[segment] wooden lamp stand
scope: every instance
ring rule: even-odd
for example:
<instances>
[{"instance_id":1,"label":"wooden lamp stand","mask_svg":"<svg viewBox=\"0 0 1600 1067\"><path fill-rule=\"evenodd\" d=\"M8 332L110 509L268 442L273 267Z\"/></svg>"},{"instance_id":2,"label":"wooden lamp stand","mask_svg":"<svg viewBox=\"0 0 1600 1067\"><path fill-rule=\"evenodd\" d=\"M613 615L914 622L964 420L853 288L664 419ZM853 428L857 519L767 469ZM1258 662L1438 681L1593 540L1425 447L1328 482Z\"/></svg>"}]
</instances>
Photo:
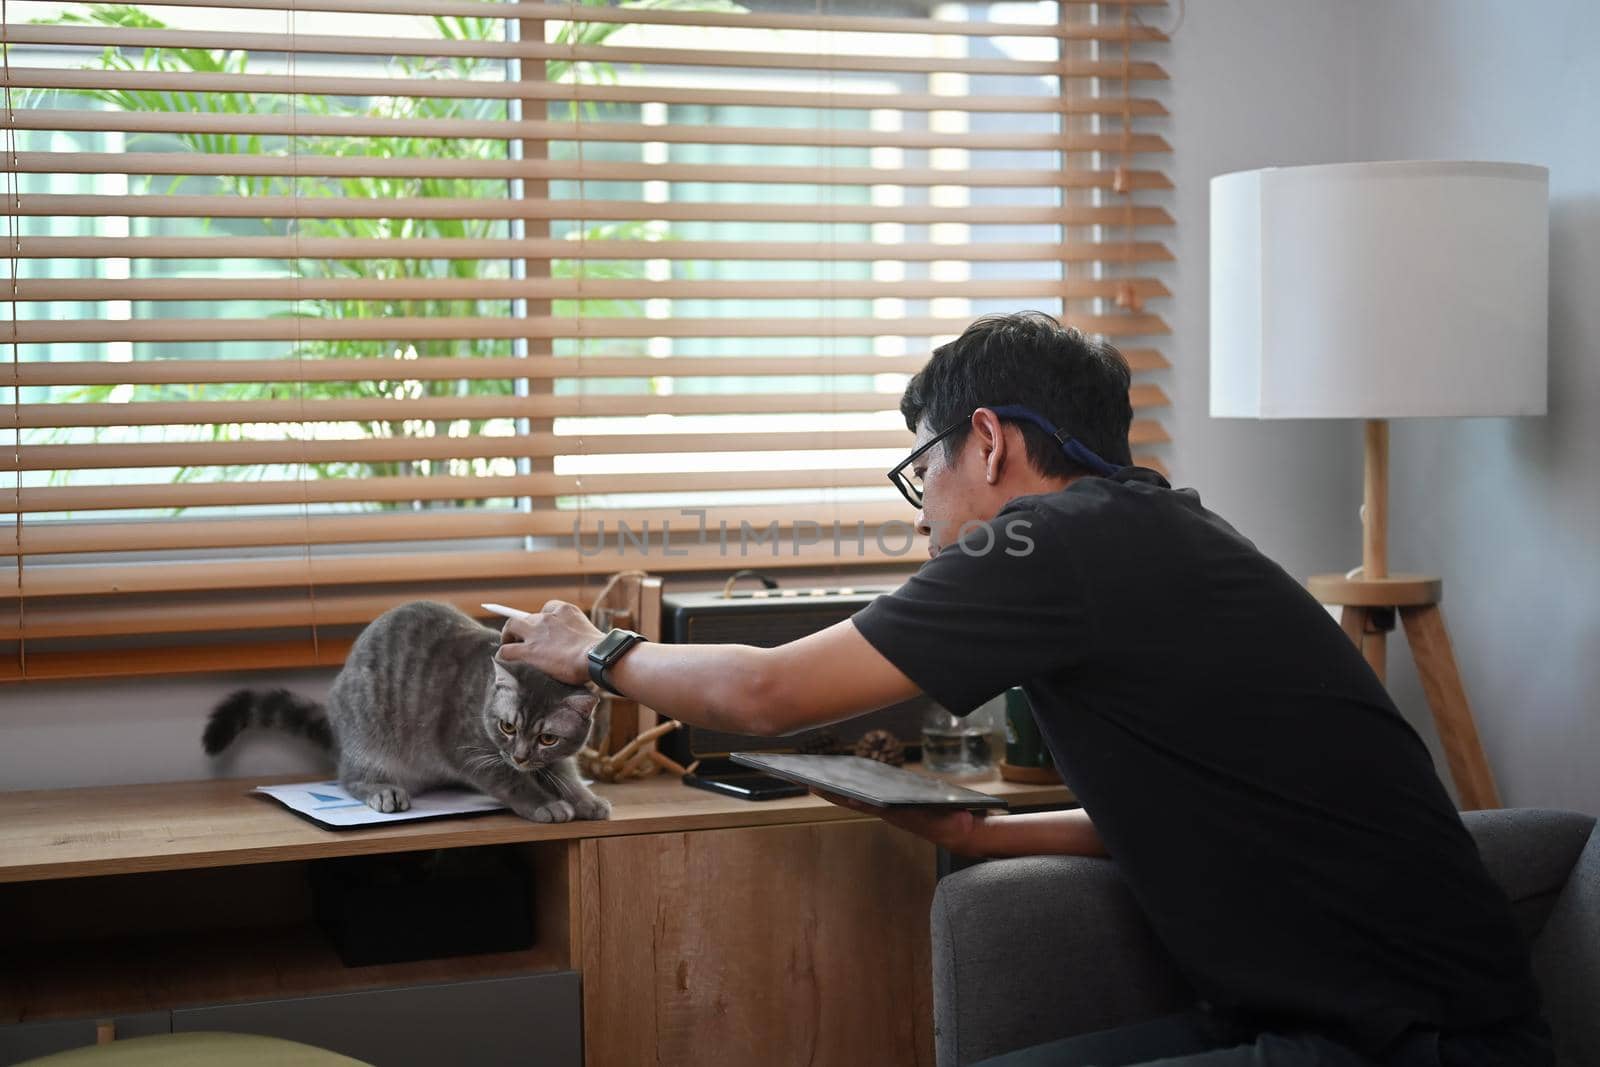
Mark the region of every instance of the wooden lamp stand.
<instances>
[{"instance_id":1,"label":"wooden lamp stand","mask_svg":"<svg viewBox=\"0 0 1600 1067\"><path fill-rule=\"evenodd\" d=\"M1386 636L1395 626L1396 612L1406 631L1421 683L1442 743L1463 811L1500 807L1493 776L1485 758L1439 605L1443 588L1440 577L1388 574L1387 564L1388 421L1368 420L1365 426L1365 459L1363 525L1363 562L1359 577L1331 574L1311 576L1307 584L1311 593L1324 604L1341 606L1341 624L1382 682L1386 673Z\"/></svg>"}]
</instances>

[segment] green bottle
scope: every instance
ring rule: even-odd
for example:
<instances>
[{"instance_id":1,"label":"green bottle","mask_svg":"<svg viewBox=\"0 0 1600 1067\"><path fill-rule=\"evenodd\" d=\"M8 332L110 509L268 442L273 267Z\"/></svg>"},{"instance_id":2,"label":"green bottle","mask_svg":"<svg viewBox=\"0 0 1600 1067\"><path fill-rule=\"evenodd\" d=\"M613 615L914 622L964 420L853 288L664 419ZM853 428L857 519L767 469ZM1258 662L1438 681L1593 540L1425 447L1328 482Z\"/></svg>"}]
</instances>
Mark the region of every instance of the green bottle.
<instances>
[{"instance_id":1,"label":"green bottle","mask_svg":"<svg viewBox=\"0 0 1600 1067\"><path fill-rule=\"evenodd\" d=\"M1014 767L1044 768L1053 767L1052 759L1036 723L1031 704L1021 687L1013 687L1005 693L1006 719L1006 763Z\"/></svg>"}]
</instances>

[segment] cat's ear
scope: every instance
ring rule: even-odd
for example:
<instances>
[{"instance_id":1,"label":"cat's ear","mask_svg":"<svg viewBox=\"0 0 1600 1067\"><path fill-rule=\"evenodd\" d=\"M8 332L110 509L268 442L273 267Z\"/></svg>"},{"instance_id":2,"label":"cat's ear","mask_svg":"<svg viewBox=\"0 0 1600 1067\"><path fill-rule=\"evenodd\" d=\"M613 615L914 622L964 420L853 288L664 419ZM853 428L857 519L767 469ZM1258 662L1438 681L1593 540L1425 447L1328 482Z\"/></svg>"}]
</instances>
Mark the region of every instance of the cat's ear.
<instances>
[{"instance_id":1,"label":"cat's ear","mask_svg":"<svg viewBox=\"0 0 1600 1067\"><path fill-rule=\"evenodd\" d=\"M517 678L510 671L497 657L492 660L497 683L507 685L518 689L519 685Z\"/></svg>"},{"instance_id":2,"label":"cat's ear","mask_svg":"<svg viewBox=\"0 0 1600 1067\"><path fill-rule=\"evenodd\" d=\"M584 719L592 719L601 699L601 694L598 687L591 683L581 687L581 692L577 693L563 701L563 704Z\"/></svg>"}]
</instances>

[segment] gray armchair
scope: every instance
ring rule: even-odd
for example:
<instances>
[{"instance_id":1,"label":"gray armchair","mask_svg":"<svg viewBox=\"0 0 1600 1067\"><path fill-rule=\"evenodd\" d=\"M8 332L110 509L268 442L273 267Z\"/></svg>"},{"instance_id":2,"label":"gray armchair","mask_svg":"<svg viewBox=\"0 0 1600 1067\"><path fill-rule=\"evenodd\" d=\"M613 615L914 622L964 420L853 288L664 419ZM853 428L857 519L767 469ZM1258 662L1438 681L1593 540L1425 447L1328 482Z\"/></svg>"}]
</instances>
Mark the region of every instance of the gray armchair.
<instances>
[{"instance_id":1,"label":"gray armchair","mask_svg":"<svg viewBox=\"0 0 1600 1067\"><path fill-rule=\"evenodd\" d=\"M1193 998L1136 908L1113 862L1079 857L1035 857L982 863L942 879L932 909L935 1040L938 1067L959 1067L1008 1051L1182 1010ZM1600 1062L1600 831L1593 817L1569 812L1522 809L1466 813L1463 817L1493 877L1507 890L1524 933L1529 937L1561 1067L1592 1067Z\"/></svg>"}]
</instances>

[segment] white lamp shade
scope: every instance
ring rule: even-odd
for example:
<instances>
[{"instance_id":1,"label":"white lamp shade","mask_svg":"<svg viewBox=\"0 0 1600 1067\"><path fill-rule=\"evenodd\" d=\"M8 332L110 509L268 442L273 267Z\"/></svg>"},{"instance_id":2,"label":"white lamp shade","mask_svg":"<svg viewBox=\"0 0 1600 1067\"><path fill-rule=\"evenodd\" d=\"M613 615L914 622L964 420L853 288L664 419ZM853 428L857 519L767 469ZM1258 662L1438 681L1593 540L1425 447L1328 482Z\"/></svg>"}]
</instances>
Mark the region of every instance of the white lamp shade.
<instances>
[{"instance_id":1,"label":"white lamp shade","mask_svg":"<svg viewBox=\"0 0 1600 1067\"><path fill-rule=\"evenodd\" d=\"M1218 176L1211 181L1211 415L1225 417L1286 418L1363 418L1545 414L1547 399L1548 173L1543 167L1501 163L1393 162L1264 169Z\"/></svg>"}]
</instances>

